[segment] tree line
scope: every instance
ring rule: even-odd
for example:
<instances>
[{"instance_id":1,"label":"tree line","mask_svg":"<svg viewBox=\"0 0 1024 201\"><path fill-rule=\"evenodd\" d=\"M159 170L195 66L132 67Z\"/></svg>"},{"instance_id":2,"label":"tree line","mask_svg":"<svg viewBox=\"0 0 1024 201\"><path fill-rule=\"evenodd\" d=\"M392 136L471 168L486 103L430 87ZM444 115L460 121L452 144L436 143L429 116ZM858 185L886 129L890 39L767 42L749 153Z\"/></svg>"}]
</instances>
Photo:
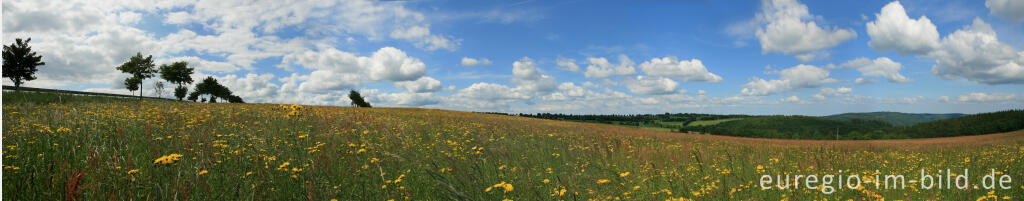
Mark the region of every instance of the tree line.
<instances>
[{"instance_id":1,"label":"tree line","mask_svg":"<svg viewBox=\"0 0 1024 201\"><path fill-rule=\"evenodd\" d=\"M119 71L131 75L122 82L133 96L135 91L139 91L139 97L142 98L143 81L159 75L162 80L178 86L174 88L173 94L179 101L186 99L195 102L207 102L214 103L219 98L232 103L244 103L241 97L234 95L228 87L221 85L213 76L208 76L200 82L195 85L191 93L189 93L187 85L194 83L192 76L195 71L186 61L179 61L160 65L158 69L153 61L152 55L144 56L140 51L134 56L130 57L125 63L115 67ZM23 83L36 79L35 74L38 70L38 66L43 66L42 56L33 51L28 44L32 38L24 40L17 38L14 44L3 46L3 69L2 76L11 80L14 84L16 92ZM350 90L349 97L353 106L362 107L373 107L356 90ZM163 95L164 81L157 81L152 84L158 97Z\"/></svg>"},{"instance_id":2,"label":"tree line","mask_svg":"<svg viewBox=\"0 0 1024 201\"><path fill-rule=\"evenodd\" d=\"M678 132L693 132L732 136L766 138L797 139L839 139L856 140L926 138L978 135L1015 131L1024 129L1024 110L1008 110L996 112L968 115L960 117L933 121L906 126L893 126L883 121L873 120L852 119L847 121L835 120L818 117L798 116L768 116L756 117L704 126L691 126L680 128Z\"/></svg>"},{"instance_id":3,"label":"tree line","mask_svg":"<svg viewBox=\"0 0 1024 201\"><path fill-rule=\"evenodd\" d=\"M139 91L139 99L143 97L143 81L159 74L162 79L173 84L177 84L173 94L180 102L188 93L187 85L194 81L191 76L194 72L194 68L188 67L188 63L183 61L174 62L170 64L164 64L157 68L152 59L152 55L144 57L139 51L135 56L130 57L125 63L115 67L119 71L131 75L123 81L124 86L134 95L134 91ZM2 76L11 80L17 91L23 83L36 79L35 74L38 70L38 66L43 66L42 56L33 50L28 44L32 38L24 40L18 37L12 45L3 45L3 71ZM233 103L240 103L244 102L240 97L236 96L226 87L218 83L211 75L197 84L189 96L189 100L200 101L198 96L209 95L210 99L202 98L201 102L216 102L216 98L221 98ZM158 96L162 96L163 90L163 81L156 81L153 86Z\"/></svg>"},{"instance_id":4,"label":"tree line","mask_svg":"<svg viewBox=\"0 0 1024 201\"><path fill-rule=\"evenodd\" d=\"M571 114L549 113L541 113L531 114L519 113L518 116L556 120L575 121L609 124L632 125L640 126L641 125L656 125L657 127L672 128L680 128L695 121L719 120L722 119L750 117L749 115L724 115L708 114L686 113L642 114L601 115L589 114Z\"/></svg>"}]
</instances>

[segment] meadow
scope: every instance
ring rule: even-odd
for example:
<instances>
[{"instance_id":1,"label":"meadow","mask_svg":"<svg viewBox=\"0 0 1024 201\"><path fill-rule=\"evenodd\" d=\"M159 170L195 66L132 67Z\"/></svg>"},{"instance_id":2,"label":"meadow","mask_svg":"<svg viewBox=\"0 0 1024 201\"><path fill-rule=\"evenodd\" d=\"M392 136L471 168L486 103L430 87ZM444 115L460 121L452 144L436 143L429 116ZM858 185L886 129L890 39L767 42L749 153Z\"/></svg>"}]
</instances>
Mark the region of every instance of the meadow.
<instances>
[{"instance_id":1,"label":"meadow","mask_svg":"<svg viewBox=\"0 0 1024 201\"><path fill-rule=\"evenodd\" d=\"M430 109L337 107L265 104L212 104L151 100L44 101L12 98L5 92L3 106L3 199L8 200L1019 200L1024 198L1024 132L936 139L843 141L778 140L675 133L604 125ZM925 190L909 184L906 189L837 189L832 195L805 188L782 190L762 190L758 182L762 174L833 174L840 170L865 177L879 172L916 177L922 169L930 170L970 168L972 184L991 168L1014 179L1010 189Z\"/></svg>"}]
</instances>

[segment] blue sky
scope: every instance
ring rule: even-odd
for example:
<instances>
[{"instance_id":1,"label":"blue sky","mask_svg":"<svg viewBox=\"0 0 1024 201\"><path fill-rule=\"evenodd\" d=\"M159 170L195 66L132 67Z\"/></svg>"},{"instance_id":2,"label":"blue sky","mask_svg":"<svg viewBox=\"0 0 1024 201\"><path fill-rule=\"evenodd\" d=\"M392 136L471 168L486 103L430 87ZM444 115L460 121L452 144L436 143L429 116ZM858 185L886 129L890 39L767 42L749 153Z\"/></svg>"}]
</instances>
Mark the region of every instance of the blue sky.
<instances>
[{"instance_id":1,"label":"blue sky","mask_svg":"<svg viewBox=\"0 0 1024 201\"><path fill-rule=\"evenodd\" d=\"M155 55L158 64L188 60L198 71L195 78L214 76L248 102L348 105L347 89L360 90L375 106L439 108L469 111L585 113L589 114L673 112L824 115L847 112L892 111L926 113L974 113L1023 108L1024 96L1024 2L1001 0L973 1L811 1L780 0L752 1L558 1L320 1L283 4L277 1L18 1L3 1L3 42L8 45L16 38L32 37L33 47L43 55L47 65L40 68L39 79L25 84L30 86L129 94L120 83L127 75L113 69L136 52ZM149 79L143 93L155 96L151 83L159 80Z\"/></svg>"}]
</instances>

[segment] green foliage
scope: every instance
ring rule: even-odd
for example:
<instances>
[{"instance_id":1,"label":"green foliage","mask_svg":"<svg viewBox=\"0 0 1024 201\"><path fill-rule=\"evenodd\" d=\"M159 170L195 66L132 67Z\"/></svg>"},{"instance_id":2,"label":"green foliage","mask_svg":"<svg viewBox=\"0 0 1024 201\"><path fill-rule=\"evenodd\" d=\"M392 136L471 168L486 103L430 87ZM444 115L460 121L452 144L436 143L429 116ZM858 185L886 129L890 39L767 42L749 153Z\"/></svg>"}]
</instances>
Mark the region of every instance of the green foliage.
<instances>
[{"instance_id":1,"label":"green foliage","mask_svg":"<svg viewBox=\"0 0 1024 201\"><path fill-rule=\"evenodd\" d=\"M965 114L954 113L944 114L919 114L911 113L889 112L870 112L866 113L847 113L825 116L824 118L832 119L834 120L849 121L853 119L876 120L887 122L895 126L909 126L921 123L965 116Z\"/></svg>"},{"instance_id":2,"label":"green foliage","mask_svg":"<svg viewBox=\"0 0 1024 201\"><path fill-rule=\"evenodd\" d=\"M178 85L175 91L175 96L178 100L182 100L187 92L187 88L183 85L188 84L194 82L191 76L194 72L194 69L188 67L188 63L183 61L178 61L180 62L175 62L169 65L165 64L160 67L159 71L161 78L170 82ZM179 94L179 90L181 91Z\"/></svg>"},{"instance_id":3,"label":"green foliage","mask_svg":"<svg viewBox=\"0 0 1024 201\"><path fill-rule=\"evenodd\" d=\"M354 90L350 90L350 92L349 97L352 102L350 103L354 106L370 108L371 107L370 103L366 102L362 96L356 91Z\"/></svg>"},{"instance_id":4,"label":"green foliage","mask_svg":"<svg viewBox=\"0 0 1024 201\"><path fill-rule=\"evenodd\" d=\"M617 115L587 115L565 114L542 113L532 114L525 114L521 113L517 116L547 119L572 121L583 122L608 124L619 125L624 125L636 127L657 128L663 128L671 130L675 130L684 127L692 122L705 121L710 121L735 118L739 118L750 117L747 115L719 115L709 114L679 113L673 114L669 113L659 114L639 114Z\"/></svg>"},{"instance_id":5,"label":"green foliage","mask_svg":"<svg viewBox=\"0 0 1024 201\"><path fill-rule=\"evenodd\" d=\"M1009 110L998 112L977 114L916 124L909 126L891 126L886 122L879 120L864 120L860 119L836 120L826 118L803 116L772 116L756 117L704 126L690 126L679 130L683 132L694 132L733 136L767 138L802 139L850 139L857 140L949 137L987 134L1014 131L1024 129L1024 110ZM941 115L921 115L936 117Z\"/></svg>"},{"instance_id":6,"label":"green foliage","mask_svg":"<svg viewBox=\"0 0 1024 201\"><path fill-rule=\"evenodd\" d=\"M11 80L14 84L16 89L20 87L22 83L36 79L34 75L37 70L37 66L44 65L46 63L41 61L42 56L31 50L31 47L27 44L31 41L31 37L23 42L21 38L17 38L15 43L8 45L4 45L2 56L3 60L2 69L2 76Z\"/></svg>"},{"instance_id":7,"label":"green foliage","mask_svg":"<svg viewBox=\"0 0 1024 201\"><path fill-rule=\"evenodd\" d=\"M699 126L689 126L680 130L686 132L692 132L709 133L719 135L747 137L770 138L801 139L864 139L863 133L868 133L876 130L889 128L892 126L887 123L875 120L864 120L856 119L849 121L841 121L817 117L803 116L760 116L718 123L718 124Z\"/></svg>"},{"instance_id":8,"label":"green foliage","mask_svg":"<svg viewBox=\"0 0 1024 201\"><path fill-rule=\"evenodd\" d=\"M192 101L196 101L202 95L211 95L208 102L215 103L217 98L221 98L226 100L232 103L242 103L244 102L240 97L233 95L231 91L226 87L218 83L212 76L209 76L196 85L193 91L189 96L188 99Z\"/></svg>"},{"instance_id":9,"label":"green foliage","mask_svg":"<svg viewBox=\"0 0 1024 201\"><path fill-rule=\"evenodd\" d=\"M898 133L913 138L940 137L962 136L1006 132L1024 129L1024 110L1008 110L997 112L976 114L955 118L922 123L907 127L898 127L888 130L889 133Z\"/></svg>"},{"instance_id":10,"label":"green foliage","mask_svg":"<svg viewBox=\"0 0 1024 201\"><path fill-rule=\"evenodd\" d=\"M184 86L177 86L174 91L174 95L179 101L186 97L188 89Z\"/></svg>"},{"instance_id":11,"label":"green foliage","mask_svg":"<svg viewBox=\"0 0 1024 201\"><path fill-rule=\"evenodd\" d=\"M140 52L135 56L131 57L128 61L117 67L117 70L133 75L124 81L124 82L129 91L141 90L139 96L141 98L142 94L141 89L141 85L143 80L153 77L156 72L155 65L152 60L152 54L144 58Z\"/></svg>"},{"instance_id":12,"label":"green foliage","mask_svg":"<svg viewBox=\"0 0 1024 201\"><path fill-rule=\"evenodd\" d=\"M142 80L137 77L129 77L125 79L124 84L129 91L135 91L140 89Z\"/></svg>"},{"instance_id":13,"label":"green foliage","mask_svg":"<svg viewBox=\"0 0 1024 201\"><path fill-rule=\"evenodd\" d=\"M688 126L702 126L713 125L718 124L724 122L739 120L744 119L742 118L730 118L726 119L708 120L695 121L688 124Z\"/></svg>"}]
</instances>

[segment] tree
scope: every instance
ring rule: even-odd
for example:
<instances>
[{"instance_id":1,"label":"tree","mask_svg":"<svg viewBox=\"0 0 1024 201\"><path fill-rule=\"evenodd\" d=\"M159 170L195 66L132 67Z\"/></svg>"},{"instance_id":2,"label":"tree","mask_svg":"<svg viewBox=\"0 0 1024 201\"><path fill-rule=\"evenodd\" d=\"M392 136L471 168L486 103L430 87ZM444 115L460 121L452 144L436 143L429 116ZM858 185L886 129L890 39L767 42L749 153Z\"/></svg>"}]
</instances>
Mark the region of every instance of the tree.
<instances>
[{"instance_id":1,"label":"tree","mask_svg":"<svg viewBox=\"0 0 1024 201\"><path fill-rule=\"evenodd\" d=\"M45 65L45 62L41 61L42 56L31 50L31 47L27 44L31 41L31 37L24 41L20 38L17 38L15 42L10 45L4 45L2 55L3 62L2 67L2 77L8 78L15 84L15 90L19 89L22 83L36 79L34 75L37 70L37 66Z\"/></svg>"},{"instance_id":2,"label":"tree","mask_svg":"<svg viewBox=\"0 0 1024 201\"><path fill-rule=\"evenodd\" d=\"M368 108L372 107L369 103L365 101L363 97L356 91L354 90L350 90L349 98L350 98L352 102L350 103L354 106L362 107L366 107Z\"/></svg>"},{"instance_id":3,"label":"tree","mask_svg":"<svg viewBox=\"0 0 1024 201\"><path fill-rule=\"evenodd\" d=\"M188 63L183 61L178 61L180 62L175 62L169 65L165 64L160 67L159 72L162 79L166 80L171 83L179 85L175 89L174 93L175 97L177 97L179 101L183 99L186 96L188 88L183 85L193 83L192 75L195 69L188 67Z\"/></svg>"},{"instance_id":4,"label":"tree","mask_svg":"<svg viewBox=\"0 0 1024 201\"><path fill-rule=\"evenodd\" d=\"M209 76L196 85L192 93L189 95L188 100L194 101L198 100L200 96L205 95L210 95L210 99L203 98L204 103L207 99L209 103L215 103L217 98L221 98L226 100L231 103L245 103L240 97L233 95L231 91L226 87L218 83L217 80Z\"/></svg>"},{"instance_id":5,"label":"tree","mask_svg":"<svg viewBox=\"0 0 1024 201\"><path fill-rule=\"evenodd\" d=\"M158 82L154 82L154 89L158 97L162 98L162 97L164 90L164 82L160 81L156 81Z\"/></svg>"},{"instance_id":6,"label":"tree","mask_svg":"<svg viewBox=\"0 0 1024 201\"><path fill-rule=\"evenodd\" d=\"M147 57L143 57L140 52L135 56L131 57L128 61L121 65L116 68L125 73L131 74L133 76L125 79L125 83L127 88L131 91L139 90L140 92L139 96L141 100L142 94L141 86L143 80L153 77L155 72L156 72L155 65L152 60L152 54ZM135 85L137 86L130 86Z\"/></svg>"}]
</instances>

